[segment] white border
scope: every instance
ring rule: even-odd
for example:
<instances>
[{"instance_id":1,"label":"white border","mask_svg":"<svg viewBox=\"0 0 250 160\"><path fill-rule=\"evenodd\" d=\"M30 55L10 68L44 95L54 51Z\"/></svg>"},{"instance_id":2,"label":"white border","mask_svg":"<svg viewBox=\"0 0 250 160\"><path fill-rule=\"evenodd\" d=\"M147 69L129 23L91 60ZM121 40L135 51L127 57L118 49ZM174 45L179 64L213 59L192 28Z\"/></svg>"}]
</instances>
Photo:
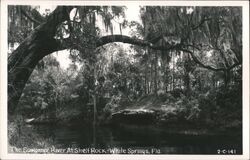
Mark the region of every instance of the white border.
<instances>
[{"instance_id":1,"label":"white border","mask_svg":"<svg viewBox=\"0 0 250 160\"><path fill-rule=\"evenodd\" d=\"M0 143L1 141L0 159L69 159L86 159L91 160L95 159L100 160L106 159L115 160L119 159L122 160L132 159L151 160L165 160L166 158L179 160L182 159L199 160L203 159L212 160L245 160L250 159L249 154L249 2L247 1L147 1L119 1L115 0L111 1L59 1L55 0L51 1L31 0L1 0L1 31L0 70L0 116L0 122L1 132ZM243 155L95 155L80 155L72 154L74 155L62 154L9 154L7 151L7 82L7 5L38 5L47 4L49 3L52 5L103 5L101 4L110 5L159 5L182 6L242 6L243 8L243 68Z\"/></svg>"}]
</instances>

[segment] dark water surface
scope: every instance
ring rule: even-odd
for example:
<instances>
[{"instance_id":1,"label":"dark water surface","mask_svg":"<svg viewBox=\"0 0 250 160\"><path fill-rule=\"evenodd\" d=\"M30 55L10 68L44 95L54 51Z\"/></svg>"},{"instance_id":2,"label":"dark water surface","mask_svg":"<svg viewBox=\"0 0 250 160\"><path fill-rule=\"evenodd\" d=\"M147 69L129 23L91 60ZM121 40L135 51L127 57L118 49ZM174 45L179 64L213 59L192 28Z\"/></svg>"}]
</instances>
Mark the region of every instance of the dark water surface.
<instances>
[{"instance_id":1,"label":"dark water surface","mask_svg":"<svg viewBox=\"0 0 250 160\"><path fill-rule=\"evenodd\" d=\"M93 127L85 126L78 127L60 126L56 126L39 125L35 126L25 126L28 127L32 127L37 133L39 135L45 139L50 139L53 143L52 145L58 148L75 148L84 149L93 147L99 149L108 149L121 148L126 150L126 154L133 153L133 152L144 153L144 151L149 151L148 154L218 154L219 151L221 155L222 154L242 154L242 147L241 136L225 135L198 135L178 134L168 133L164 131L160 130L155 130L136 128L138 129L133 128L103 127L96 127L94 130ZM111 153L109 152L103 152L106 153Z\"/></svg>"}]
</instances>

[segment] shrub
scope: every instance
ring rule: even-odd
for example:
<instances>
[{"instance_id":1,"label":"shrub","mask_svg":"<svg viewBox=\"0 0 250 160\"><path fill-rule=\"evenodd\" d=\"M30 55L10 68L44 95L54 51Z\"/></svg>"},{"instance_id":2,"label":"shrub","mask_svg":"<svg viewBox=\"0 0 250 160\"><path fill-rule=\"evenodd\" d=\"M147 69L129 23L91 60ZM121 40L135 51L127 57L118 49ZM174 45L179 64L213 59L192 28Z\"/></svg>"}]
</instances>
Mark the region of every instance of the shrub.
<instances>
[{"instance_id":1,"label":"shrub","mask_svg":"<svg viewBox=\"0 0 250 160\"><path fill-rule=\"evenodd\" d=\"M241 88L238 86L231 86L227 88L220 88L211 90L204 94L200 94L198 98L199 104L200 110L201 108L200 119L201 121L214 126L219 126L221 127L226 126L230 123L232 123L236 120L241 122L242 114L242 99Z\"/></svg>"}]
</instances>

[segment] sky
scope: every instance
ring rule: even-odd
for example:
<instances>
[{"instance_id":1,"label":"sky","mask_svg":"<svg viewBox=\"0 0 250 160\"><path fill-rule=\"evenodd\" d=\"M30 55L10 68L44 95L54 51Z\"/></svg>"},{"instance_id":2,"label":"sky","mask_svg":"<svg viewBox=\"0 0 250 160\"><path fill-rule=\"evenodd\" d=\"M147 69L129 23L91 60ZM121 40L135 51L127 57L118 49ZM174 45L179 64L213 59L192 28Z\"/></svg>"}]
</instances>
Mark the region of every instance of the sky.
<instances>
[{"instance_id":1,"label":"sky","mask_svg":"<svg viewBox=\"0 0 250 160\"><path fill-rule=\"evenodd\" d=\"M59 62L62 69L67 69L69 66L71 62L71 61L69 58L69 51L65 50L61 51L59 51L51 54L56 57ZM131 21L136 21L140 22L139 13L139 9L141 8L137 5L127 5L126 7L127 9L125 10L126 20ZM52 11L57 7L55 6L47 6L41 5L39 9L38 10L41 14L45 14L48 9L51 11ZM116 23L114 23L114 34L120 34L119 25ZM131 36L129 33L130 30L128 26L127 28L123 29L122 32L123 35ZM102 28L102 35L106 35L108 34L102 26L99 27ZM128 47L128 45L123 45L126 47ZM73 14L71 13L71 15L75 15ZM72 12L74 12L73 10ZM101 24L100 22L99 24Z\"/></svg>"}]
</instances>

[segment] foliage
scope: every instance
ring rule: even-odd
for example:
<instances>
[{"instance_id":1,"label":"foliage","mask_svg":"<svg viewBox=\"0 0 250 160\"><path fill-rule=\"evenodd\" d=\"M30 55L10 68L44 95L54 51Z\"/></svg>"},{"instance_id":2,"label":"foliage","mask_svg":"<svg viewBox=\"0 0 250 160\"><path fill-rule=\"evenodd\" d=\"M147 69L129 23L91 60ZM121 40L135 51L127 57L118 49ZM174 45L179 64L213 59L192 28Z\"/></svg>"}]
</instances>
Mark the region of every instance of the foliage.
<instances>
[{"instance_id":1,"label":"foliage","mask_svg":"<svg viewBox=\"0 0 250 160\"><path fill-rule=\"evenodd\" d=\"M48 56L40 61L27 83L20 100L19 107L25 118L42 116L46 119L54 118L66 122L76 120L90 123L93 119L93 115L98 115L100 121L107 119L116 111L129 107L129 104L138 104L141 99L147 99L144 105L150 105L153 109L158 109L163 106L163 112L159 119L188 122L197 124L214 125L226 125L227 123L241 120L242 102L241 98L242 70L242 20L241 7L196 7L142 6L140 10L141 22L126 22L125 6L83 6L74 8L70 14L74 13L73 17L59 25L54 38L61 42L62 46L69 49L72 62L67 70L62 69L54 56ZM9 44L21 43L38 24L24 14L30 13L41 22L46 19L46 15L39 17L34 14L36 9L29 6L9 6ZM139 38L148 43L164 47L175 46L173 49L157 51L149 47L135 46L127 46L116 43L110 44L97 48L96 43L104 33L101 27L96 24L98 19L101 19L106 32L113 34L114 25L118 22L121 35L123 27L130 27L133 39ZM14 17L20 10L20 15Z\"/></svg>"},{"instance_id":2,"label":"foliage","mask_svg":"<svg viewBox=\"0 0 250 160\"><path fill-rule=\"evenodd\" d=\"M28 146L28 147L41 148L47 148L54 144L53 137L48 137L46 138L42 137L38 134L36 132L34 128L25 126L22 125L23 121L23 117L19 115L17 116L16 116L14 121L10 122L8 122L8 152L11 153L15 153L15 148L21 149Z\"/></svg>"},{"instance_id":3,"label":"foliage","mask_svg":"<svg viewBox=\"0 0 250 160\"><path fill-rule=\"evenodd\" d=\"M201 111L202 109L201 115L201 119L202 121L206 121L208 123L213 123L213 125L223 126L224 125L229 124L229 122L234 123L234 121L241 121L242 115L242 106L242 99L241 86L231 86L231 88L216 89L208 91L206 94L201 94L199 98L199 106L201 106Z\"/></svg>"}]
</instances>

